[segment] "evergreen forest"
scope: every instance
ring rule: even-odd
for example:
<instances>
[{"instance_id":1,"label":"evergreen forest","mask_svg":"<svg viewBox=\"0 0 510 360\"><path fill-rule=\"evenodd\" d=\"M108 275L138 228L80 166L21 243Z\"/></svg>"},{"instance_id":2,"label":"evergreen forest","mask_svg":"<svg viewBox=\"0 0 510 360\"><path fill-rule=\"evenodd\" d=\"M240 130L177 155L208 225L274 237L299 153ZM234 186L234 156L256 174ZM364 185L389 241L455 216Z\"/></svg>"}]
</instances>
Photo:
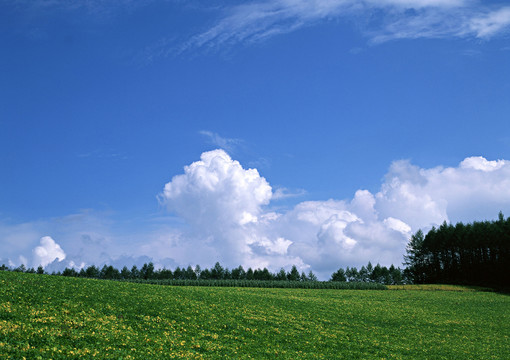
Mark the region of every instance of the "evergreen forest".
<instances>
[{"instance_id":1,"label":"evergreen forest","mask_svg":"<svg viewBox=\"0 0 510 360\"><path fill-rule=\"evenodd\" d=\"M411 237L406 250L405 263L406 267L405 272L407 278L414 283L437 283L488 286L510 288L510 218L505 219L501 211L497 220L476 222L465 224L461 222L454 225L445 222L438 228L433 227L426 235L420 230Z\"/></svg>"}]
</instances>

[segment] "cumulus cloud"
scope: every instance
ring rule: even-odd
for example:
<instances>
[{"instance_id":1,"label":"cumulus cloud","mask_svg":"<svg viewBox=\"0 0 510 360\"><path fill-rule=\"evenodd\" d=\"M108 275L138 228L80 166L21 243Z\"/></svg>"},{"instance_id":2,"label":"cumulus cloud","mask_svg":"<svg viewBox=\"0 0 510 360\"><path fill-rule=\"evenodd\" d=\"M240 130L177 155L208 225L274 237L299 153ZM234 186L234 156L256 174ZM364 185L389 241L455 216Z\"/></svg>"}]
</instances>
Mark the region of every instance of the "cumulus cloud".
<instances>
[{"instance_id":1,"label":"cumulus cloud","mask_svg":"<svg viewBox=\"0 0 510 360\"><path fill-rule=\"evenodd\" d=\"M471 169L485 171L492 171L500 169L505 165L505 161L503 160L490 161L480 156L476 157L471 157L467 158L460 163L460 166L465 169Z\"/></svg>"},{"instance_id":2,"label":"cumulus cloud","mask_svg":"<svg viewBox=\"0 0 510 360\"><path fill-rule=\"evenodd\" d=\"M258 222L263 210L263 206L268 204L272 196L272 188L265 179L261 177L256 169L244 169L238 161L232 160L224 150L216 150L203 153L200 160L184 168L184 174L174 176L170 182L165 185L161 199L168 208L187 221L200 239L202 248L222 249L220 255L227 263L233 256L249 261L249 256L252 252L249 245L258 243L259 239L252 226Z\"/></svg>"},{"instance_id":3,"label":"cumulus cloud","mask_svg":"<svg viewBox=\"0 0 510 360\"><path fill-rule=\"evenodd\" d=\"M472 221L478 219L490 219L495 217L498 211L508 209L510 202L510 166L506 160L489 161L482 157L469 157L464 160L456 167L422 169L406 161L397 161L392 164L380 191L376 195L377 202L376 209L382 214L400 219L410 225L414 229L439 224L443 221Z\"/></svg>"},{"instance_id":4,"label":"cumulus cloud","mask_svg":"<svg viewBox=\"0 0 510 360\"><path fill-rule=\"evenodd\" d=\"M214 26L195 36L185 45L184 49L192 47L210 47L241 42L257 42L277 35L291 32L306 26L313 25L318 22L338 18L358 19L359 26L373 41L380 42L400 38L421 38L468 37L489 38L505 32L510 27L510 7L496 6L490 7L477 1L458 0L291 0L278 0L274 1L255 1L225 8L223 16Z\"/></svg>"},{"instance_id":5,"label":"cumulus cloud","mask_svg":"<svg viewBox=\"0 0 510 360\"><path fill-rule=\"evenodd\" d=\"M222 223L230 223L241 225L251 222L256 222L262 206L268 204L272 195L272 188L265 179L261 177L256 169L243 169L239 162L231 159L229 155L223 150L215 150L203 153L200 160L185 167L184 174L173 177L172 181L165 185L162 198L167 206L191 223L213 225L213 219Z\"/></svg>"},{"instance_id":6,"label":"cumulus cloud","mask_svg":"<svg viewBox=\"0 0 510 360\"><path fill-rule=\"evenodd\" d=\"M180 247L194 249L195 254L204 253L229 265L240 264L247 266L267 266L274 270L294 263L303 270L311 267L324 279L340 266L359 266L369 261L400 265L406 244L411 234L421 228L427 228L452 219L468 221L495 217L498 211L510 209L510 165L504 160L490 161L482 157L465 158L457 167L421 168L404 160L394 162L389 169L379 191L358 190L350 200L304 201L285 211L272 211L267 207L274 195L268 182L254 169L245 169L221 149L202 154L201 160L185 167L184 174L175 176L164 188L162 199L169 209L185 219L191 228L181 235Z\"/></svg>"},{"instance_id":7,"label":"cumulus cloud","mask_svg":"<svg viewBox=\"0 0 510 360\"><path fill-rule=\"evenodd\" d=\"M66 255L62 248L49 236L45 236L40 239L40 245L33 249L33 262L34 266L39 266L39 265L44 267L56 260L60 262L66 258Z\"/></svg>"},{"instance_id":8,"label":"cumulus cloud","mask_svg":"<svg viewBox=\"0 0 510 360\"><path fill-rule=\"evenodd\" d=\"M338 266L359 266L370 261L375 262L401 264L401 256L409 235L407 231L408 225L398 219L388 218L381 218L374 207L376 202L375 197L366 190L359 190L350 202L333 200L321 201L309 201L298 204L290 211L279 218L278 231L284 233L293 243L289 248L289 254L300 258L323 278L327 278Z\"/></svg>"}]
</instances>

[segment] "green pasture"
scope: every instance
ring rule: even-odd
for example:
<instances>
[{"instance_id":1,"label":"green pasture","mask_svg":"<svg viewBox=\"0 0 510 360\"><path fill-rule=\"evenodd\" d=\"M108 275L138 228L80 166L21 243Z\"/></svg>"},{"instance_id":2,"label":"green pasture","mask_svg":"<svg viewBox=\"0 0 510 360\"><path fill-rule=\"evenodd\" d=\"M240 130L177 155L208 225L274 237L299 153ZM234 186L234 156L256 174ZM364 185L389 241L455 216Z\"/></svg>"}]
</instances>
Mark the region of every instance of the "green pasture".
<instances>
[{"instance_id":1,"label":"green pasture","mask_svg":"<svg viewBox=\"0 0 510 360\"><path fill-rule=\"evenodd\" d=\"M7 272L1 271L0 276L0 359L171 359L175 358L198 359L485 359L510 359L510 296L491 292L466 291L378 290L286 289L214 287L177 287Z\"/></svg>"}]
</instances>

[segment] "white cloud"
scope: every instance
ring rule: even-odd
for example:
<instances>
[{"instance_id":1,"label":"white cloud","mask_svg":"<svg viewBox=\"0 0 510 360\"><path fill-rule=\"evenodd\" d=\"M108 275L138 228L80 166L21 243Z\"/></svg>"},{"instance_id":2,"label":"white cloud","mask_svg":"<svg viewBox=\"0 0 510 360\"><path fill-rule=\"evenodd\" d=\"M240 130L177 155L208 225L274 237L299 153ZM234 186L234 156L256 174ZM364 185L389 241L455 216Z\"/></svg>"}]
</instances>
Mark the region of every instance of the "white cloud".
<instances>
[{"instance_id":1,"label":"white cloud","mask_svg":"<svg viewBox=\"0 0 510 360\"><path fill-rule=\"evenodd\" d=\"M169 208L186 219L193 231L183 234L181 246L196 249L196 253L204 251L229 264L248 264L252 266L268 266L274 270L283 265L298 264L304 269L310 267L324 279L340 266L361 266L369 261L400 265L407 241L413 232L451 219L472 221L478 219L481 213L486 218L494 218L499 210L510 210L510 165L503 160L489 161L481 157L466 158L458 167L422 169L406 161L397 161L392 164L379 191L374 194L366 190L358 190L351 201L336 200L300 202L288 211L270 211L265 207L271 198L271 186L254 170L246 170L223 151L218 150L202 154L201 160L186 167L183 175L176 176L165 187L163 197Z\"/></svg>"},{"instance_id":2,"label":"white cloud","mask_svg":"<svg viewBox=\"0 0 510 360\"><path fill-rule=\"evenodd\" d=\"M231 159L229 155L223 150L215 150L203 153L200 160L185 167L184 174L173 177L172 181L165 185L162 198L167 206L189 222L195 224L204 224L212 225L213 220L222 223L242 225L247 222L255 222L261 211L261 207L268 204L272 195L272 189L264 178L260 176L256 169L243 169L239 162Z\"/></svg>"},{"instance_id":3,"label":"white cloud","mask_svg":"<svg viewBox=\"0 0 510 360\"><path fill-rule=\"evenodd\" d=\"M385 219L384 218L383 222L388 228L393 230L398 231L408 236L411 232L411 227L407 224L400 220L392 217L389 217Z\"/></svg>"},{"instance_id":4,"label":"white cloud","mask_svg":"<svg viewBox=\"0 0 510 360\"><path fill-rule=\"evenodd\" d=\"M510 203L510 165L505 160L489 161L482 157L470 157L461 162L458 167L422 169L415 166L406 161L399 161L393 163L380 192L376 194L377 201L376 208L382 215L395 217L407 223L414 229L439 224L443 221L471 221L479 219L490 219L495 217L499 210L508 210Z\"/></svg>"},{"instance_id":5,"label":"white cloud","mask_svg":"<svg viewBox=\"0 0 510 360\"><path fill-rule=\"evenodd\" d=\"M467 158L460 163L460 167L467 169L481 170L482 171L488 172L500 169L505 165L505 161L503 160L489 161L479 155L478 157L471 157Z\"/></svg>"},{"instance_id":6,"label":"white cloud","mask_svg":"<svg viewBox=\"0 0 510 360\"><path fill-rule=\"evenodd\" d=\"M272 196L272 189L265 179L261 177L256 169L244 169L238 161L232 160L224 150L216 150L203 153L200 160L185 167L184 174L174 176L171 181L165 185L161 198L168 208L183 218L190 224L198 242L192 245L194 249L199 248L203 251L215 253L227 263L231 264L235 261L249 262L253 260L251 245L259 244L259 238L254 225L258 223L259 217L263 212L263 206L268 204Z\"/></svg>"},{"instance_id":7,"label":"white cloud","mask_svg":"<svg viewBox=\"0 0 510 360\"><path fill-rule=\"evenodd\" d=\"M221 149L202 154L201 160L185 167L184 174L174 176L171 182L166 184L161 198L169 209L185 219L191 228L181 236L178 243L168 243L168 247L180 252L180 256L175 253L177 262L182 262L181 256L189 256L186 261L206 259L210 262L219 260L228 266L240 265L258 267L266 266L275 271L281 266L298 265L302 271L310 267L325 279L339 266L354 265L358 266L369 261L400 264L410 228L404 221L389 217L380 218L375 208L377 197L365 190L358 191L351 202L335 200L301 202L289 211L279 212L269 211L266 207L272 198L271 187L254 169L246 170Z\"/></svg>"},{"instance_id":8,"label":"white cloud","mask_svg":"<svg viewBox=\"0 0 510 360\"><path fill-rule=\"evenodd\" d=\"M289 254L300 258L323 278L328 278L331 273L341 266L360 266L370 261L376 262L400 264L407 239L408 233L403 234L402 230L407 225L399 220L380 219L378 214L374 207L376 201L374 196L366 190L358 190L351 202L333 200L321 201L309 201L298 204L290 211L278 219L277 231L293 242L289 249ZM388 220L392 226L398 224L401 228L395 229L388 225Z\"/></svg>"},{"instance_id":9,"label":"white cloud","mask_svg":"<svg viewBox=\"0 0 510 360\"><path fill-rule=\"evenodd\" d=\"M62 249L50 236L45 236L40 239L40 245L33 249L33 265L38 266L40 265L44 267L56 260L60 262L66 258L66 254Z\"/></svg>"},{"instance_id":10,"label":"white cloud","mask_svg":"<svg viewBox=\"0 0 510 360\"><path fill-rule=\"evenodd\" d=\"M401 38L424 38L467 37L489 38L505 32L510 27L510 7L489 7L478 1L460 0L315 0L274 0L272 1L256 1L226 8L223 17L213 26L204 32L193 37L183 48L202 47L211 47L246 42L258 42L277 35L291 32L306 26L336 18L357 19L359 26L375 43Z\"/></svg>"},{"instance_id":11,"label":"white cloud","mask_svg":"<svg viewBox=\"0 0 510 360\"><path fill-rule=\"evenodd\" d=\"M448 218L446 211L447 201L442 197L434 196L430 191L430 187L429 179L434 178L433 174L440 169L427 170L421 169L411 164L407 161L397 161L392 164L380 191L375 195L376 201L375 207L380 214L385 217L393 217L402 220L413 228L418 228L435 224L439 224ZM443 184L437 184L439 187Z\"/></svg>"}]
</instances>

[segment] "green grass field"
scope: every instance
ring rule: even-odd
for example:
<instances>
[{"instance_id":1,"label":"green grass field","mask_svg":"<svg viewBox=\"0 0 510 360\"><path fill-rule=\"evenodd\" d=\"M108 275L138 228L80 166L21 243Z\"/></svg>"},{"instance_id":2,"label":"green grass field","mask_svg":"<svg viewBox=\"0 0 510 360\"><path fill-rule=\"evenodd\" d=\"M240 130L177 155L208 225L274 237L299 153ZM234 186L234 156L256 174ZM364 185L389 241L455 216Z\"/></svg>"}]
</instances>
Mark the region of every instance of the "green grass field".
<instances>
[{"instance_id":1,"label":"green grass field","mask_svg":"<svg viewBox=\"0 0 510 360\"><path fill-rule=\"evenodd\" d=\"M248 288L175 287L6 272L0 272L0 359L63 359L86 358L115 359L216 359L220 358L291 359L510 359L510 296L501 294L475 291L355 290L276 289Z\"/></svg>"}]
</instances>

